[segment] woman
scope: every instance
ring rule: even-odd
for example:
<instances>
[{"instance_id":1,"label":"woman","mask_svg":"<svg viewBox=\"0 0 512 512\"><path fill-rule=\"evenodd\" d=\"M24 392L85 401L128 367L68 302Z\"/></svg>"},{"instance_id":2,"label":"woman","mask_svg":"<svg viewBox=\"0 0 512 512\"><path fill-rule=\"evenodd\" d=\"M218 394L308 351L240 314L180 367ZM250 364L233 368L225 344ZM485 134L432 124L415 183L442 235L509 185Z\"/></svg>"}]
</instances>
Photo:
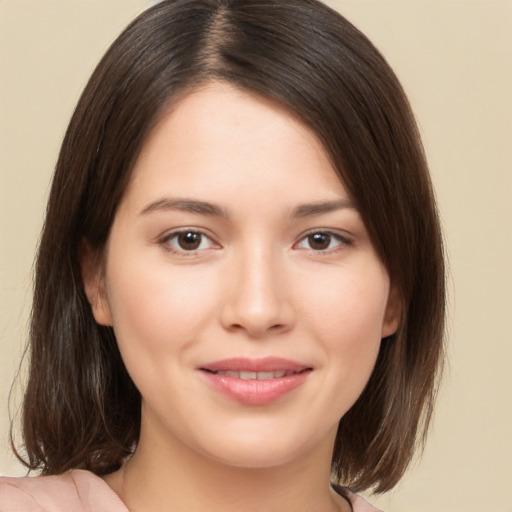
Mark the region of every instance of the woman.
<instances>
[{"instance_id":1,"label":"woman","mask_svg":"<svg viewBox=\"0 0 512 512\"><path fill-rule=\"evenodd\" d=\"M441 357L444 313L444 271L440 230L428 172L412 113L395 75L371 43L341 16L314 0L272 1L182 0L161 2L134 21L108 50L86 87L66 133L55 174L37 262L31 334L31 368L22 414L27 466L45 477L0 480L0 510L297 510L373 510L353 492L368 489L386 492L400 480L429 423Z\"/></svg>"}]
</instances>

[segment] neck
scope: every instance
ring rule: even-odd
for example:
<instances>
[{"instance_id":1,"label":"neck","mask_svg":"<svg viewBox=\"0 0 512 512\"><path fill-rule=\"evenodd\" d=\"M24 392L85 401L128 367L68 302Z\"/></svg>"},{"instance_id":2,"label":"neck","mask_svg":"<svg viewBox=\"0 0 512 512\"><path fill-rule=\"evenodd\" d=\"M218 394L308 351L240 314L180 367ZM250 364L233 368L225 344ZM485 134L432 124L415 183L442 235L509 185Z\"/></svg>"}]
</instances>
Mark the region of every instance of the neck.
<instances>
[{"instance_id":1,"label":"neck","mask_svg":"<svg viewBox=\"0 0 512 512\"><path fill-rule=\"evenodd\" d=\"M163 442L156 442L155 431L145 431L143 425L140 441L135 454L118 472L106 478L107 483L115 490L131 512L156 512L172 510L176 512L237 512L276 511L293 510L297 512L316 510L328 512L349 511L350 507L344 499L336 495L329 485L330 464L332 452L332 442L319 446L295 460L272 467L256 468L234 467L203 455L180 443L167 439Z\"/></svg>"}]
</instances>

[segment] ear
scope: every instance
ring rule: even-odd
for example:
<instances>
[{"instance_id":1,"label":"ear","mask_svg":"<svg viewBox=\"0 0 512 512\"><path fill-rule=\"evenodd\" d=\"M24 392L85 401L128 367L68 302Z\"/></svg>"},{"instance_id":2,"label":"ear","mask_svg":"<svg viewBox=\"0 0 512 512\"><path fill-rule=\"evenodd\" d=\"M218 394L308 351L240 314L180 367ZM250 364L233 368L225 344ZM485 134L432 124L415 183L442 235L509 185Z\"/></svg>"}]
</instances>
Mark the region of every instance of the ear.
<instances>
[{"instance_id":1,"label":"ear","mask_svg":"<svg viewBox=\"0 0 512 512\"><path fill-rule=\"evenodd\" d=\"M112 319L106 291L105 280L105 274L102 262L97 251L93 250L85 240L80 245L80 261L82 278L85 292L94 317L97 323L101 325L108 326L112 326Z\"/></svg>"},{"instance_id":2,"label":"ear","mask_svg":"<svg viewBox=\"0 0 512 512\"><path fill-rule=\"evenodd\" d=\"M388 300L384 317L382 329L382 338L385 338L394 334L395 334L399 327L402 316L403 303L401 295L396 286L391 284L388 296Z\"/></svg>"}]
</instances>

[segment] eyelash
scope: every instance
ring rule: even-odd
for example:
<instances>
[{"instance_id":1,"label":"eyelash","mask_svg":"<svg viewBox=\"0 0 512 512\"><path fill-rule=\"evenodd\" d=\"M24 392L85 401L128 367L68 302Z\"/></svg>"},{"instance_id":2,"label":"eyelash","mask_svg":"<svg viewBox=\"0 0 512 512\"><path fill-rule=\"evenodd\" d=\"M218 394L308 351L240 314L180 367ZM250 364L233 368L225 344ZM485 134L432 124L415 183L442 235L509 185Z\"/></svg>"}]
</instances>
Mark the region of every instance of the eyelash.
<instances>
[{"instance_id":1,"label":"eyelash","mask_svg":"<svg viewBox=\"0 0 512 512\"><path fill-rule=\"evenodd\" d=\"M167 251L180 255L195 255L204 250L213 248L217 249L222 247L203 231L199 229L180 229L167 234L158 241ZM353 243L351 239L338 233L328 230L316 229L303 234L298 242L294 244L293 248L309 250L317 254L330 254L341 250L345 247L349 246ZM199 244L196 248L189 250L183 248L179 248L172 244L173 239L179 244L178 239L180 235L193 235L199 237ZM334 240L337 246L316 250L311 247L300 247L301 244L311 242L313 236L323 236L328 237L329 247ZM209 240L209 247L200 249L205 239Z\"/></svg>"},{"instance_id":2,"label":"eyelash","mask_svg":"<svg viewBox=\"0 0 512 512\"><path fill-rule=\"evenodd\" d=\"M349 238L338 233L327 229L315 229L304 234L300 239L294 246L300 248L299 245L307 241L312 237L319 235L321 235L329 237L329 246L333 240L337 242L336 246L324 249L316 250L310 247L304 249L313 251L314 253L323 255L325 254L329 254L340 251L344 248L352 245L353 241Z\"/></svg>"},{"instance_id":3,"label":"eyelash","mask_svg":"<svg viewBox=\"0 0 512 512\"><path fill-rule=\"evenodd\" d=\"M200 247L205 239L209 240L210 244L216 248L220 248L220 245L216 244L204 231L195 228L193 229L185 229L187 228L174 231L163 236L158 242L164 247L164 249L175 254L182 255L195 255L199 252L206 249L205 248L201 249ZM199 235L200 239L198 248L190 250L179 248L171 244L174 239L178 240L179 235Z\"/></svg>"}]
</instances>

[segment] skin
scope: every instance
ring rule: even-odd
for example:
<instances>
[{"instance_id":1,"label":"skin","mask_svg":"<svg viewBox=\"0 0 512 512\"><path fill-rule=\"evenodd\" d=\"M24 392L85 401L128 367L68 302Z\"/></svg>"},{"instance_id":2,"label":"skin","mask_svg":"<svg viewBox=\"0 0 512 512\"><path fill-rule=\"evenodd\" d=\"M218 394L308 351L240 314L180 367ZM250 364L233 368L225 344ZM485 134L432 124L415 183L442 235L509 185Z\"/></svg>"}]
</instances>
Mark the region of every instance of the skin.
<instances>
[{"instance_id":1,"label":"skin","mask_svg":"<svg viewBox=\"0 0 512 512\"><path fill-rule=\"evenodd\" d=\"M382 338L396 331L400 309L387 273L376 254L365 227L318 139L306 126L277 104L223 83L212 83L176 102L151 133L134 168L132 178L117 212L101 267L89 251L83 258L84 283L97 323L113 326L125 364L143 398L141 436L135 455L118 472L104 478L132 511L273 511L350 510L348 503L329 488L330 465L337 424L361 393L373 369ZM243 404L211 388L199 368L207 363L233 357L259 358L275 356L299 362L312 368L303 384L271 403L260 405ZM193 251L175 232L183 229L201 243Z\"/></svg>"}]
</instances>

